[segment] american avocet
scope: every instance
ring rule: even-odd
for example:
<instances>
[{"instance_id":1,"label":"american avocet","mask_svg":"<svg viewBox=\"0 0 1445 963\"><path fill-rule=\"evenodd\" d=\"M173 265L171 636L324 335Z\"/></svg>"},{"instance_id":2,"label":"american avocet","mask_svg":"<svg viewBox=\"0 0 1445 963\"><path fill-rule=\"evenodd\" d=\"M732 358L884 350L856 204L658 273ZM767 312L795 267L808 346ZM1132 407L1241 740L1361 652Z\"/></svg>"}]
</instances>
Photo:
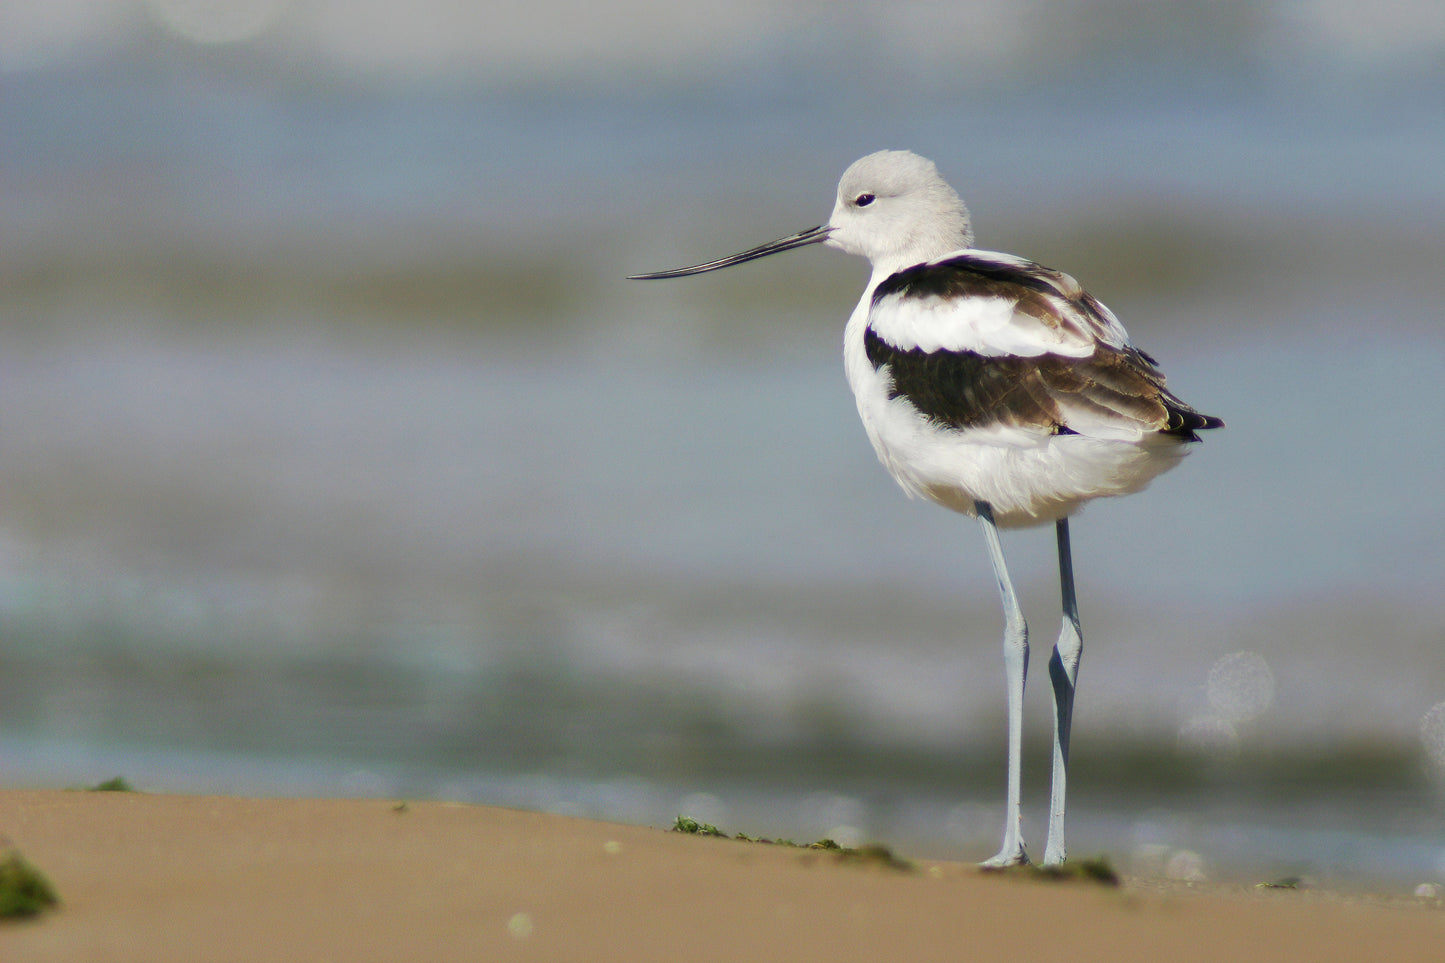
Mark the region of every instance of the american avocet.
<instances>
[{"instance_id":1,"label":"american avocet","mask_svg":"<svg viewBox=\"0 0 1445 963\"><path fill-rule=\"evenodd\" d=\"M1001 552L998 529L1055 522L1063 608L1062 628L1049 664L1055 708L1051 807L1044 865L1065 861L1064 811L1072 709L1082 642L1072 571L1068 517L1091 499L1137 492L1180 460L1199 430L1223 427L1221 419L1201 414L1171 393L1153 358L1134 346L1114 314L1069 276L1012 255L976 250L968 211L931 161L907 151L882 151L864 157L845 170L828 223L719 260L680 269L635 276L637 280L678 277L711 271L816 242L867 257L872 275L844 330L844 366L865 430L879 458L905 492L979 519L1003 603L1008 716L1008 768L1005 830L1001 850L984 865L1003 866L1028 863L1020 818L1021 717L1028 657L1027 627Z\"/></svg>"}]
</instances>

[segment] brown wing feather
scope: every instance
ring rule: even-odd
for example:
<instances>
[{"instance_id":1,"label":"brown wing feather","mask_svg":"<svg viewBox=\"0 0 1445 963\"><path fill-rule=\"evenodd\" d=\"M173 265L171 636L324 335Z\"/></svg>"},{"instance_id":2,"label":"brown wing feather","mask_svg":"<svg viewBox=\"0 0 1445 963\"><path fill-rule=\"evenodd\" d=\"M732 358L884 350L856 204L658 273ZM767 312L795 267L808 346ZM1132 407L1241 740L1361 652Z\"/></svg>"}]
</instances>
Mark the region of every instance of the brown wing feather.
<instances>
[{"instance_id":1,"label":"brown wing feather","mask_svg":"<svg viewBox=\"0 0 1445 963\"><path fill-rule=\"evenodd\" d=\"M1089 359L1048 358L1038 367L1041 377L1067 418L1067 409L1080 405L1134 421L1142 428L1194 439L1194 430L1222 427L1222 420L1201 414L1168 391L1164 376L1146 355L1132 348L1118 349L1101 345Z\"/></svg>"}]
</instances>

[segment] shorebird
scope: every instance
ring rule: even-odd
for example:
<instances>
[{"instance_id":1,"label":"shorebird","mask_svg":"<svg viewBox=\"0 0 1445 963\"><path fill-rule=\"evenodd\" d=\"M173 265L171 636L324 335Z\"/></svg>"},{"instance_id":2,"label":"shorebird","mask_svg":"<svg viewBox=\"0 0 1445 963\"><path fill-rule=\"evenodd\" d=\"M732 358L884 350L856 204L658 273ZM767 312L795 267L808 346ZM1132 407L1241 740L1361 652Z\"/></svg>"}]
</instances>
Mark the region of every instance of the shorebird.
<instances>
[{"instance_id":1,"label":"shorebird","mask_svg":"<svg viewBox=\"0 0 1445 963\"><path fill-rule=\"evenodd\" d=\"M1069 516L1091 499L1135 493L1179 462L1200 430L1224 427L1221 419L1199 413L1170 392L1155 360L1134 345L1114 314L1069 276L1014 255L976 249L968 210L931 161L910 152L888 150L856 160L843 174L829 222L716 261L633 277L640 280L689 276L818 243L869 259L872 275L844 330L844 368L867 435L882 463L906 493L978 519L1003 603L1008 732L1006 813L1002 846L984 865L998 867L1028 863L1020 811L1022 709L1029 654L1027 626L1004 561L998 529L1055 523L1063 610L1062 626L1049 663L1054 705L1051 807L1043 864L1058 865L1066 860L1064 817L1072 713L1082 641L1071 559Z\"/></svg>"}]
</instances>

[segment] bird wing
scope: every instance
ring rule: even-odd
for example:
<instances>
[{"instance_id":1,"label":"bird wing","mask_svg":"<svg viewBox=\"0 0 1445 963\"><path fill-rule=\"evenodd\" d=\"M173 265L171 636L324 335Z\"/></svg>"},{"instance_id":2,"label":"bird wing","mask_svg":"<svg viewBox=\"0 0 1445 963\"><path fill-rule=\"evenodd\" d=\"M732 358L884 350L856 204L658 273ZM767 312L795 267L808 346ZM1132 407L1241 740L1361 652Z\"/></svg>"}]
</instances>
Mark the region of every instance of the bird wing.
<instances>
[{"instance_id":1,"label":"bird wing","mask_svg":"<svg viewBox=\"0 0 1445 963\"><path fill-rule=\"evenodd\" d=\"M969 351L990 356L1015 355L1032 358L1046 353L1086 358L1099 343L1122 349L1132 346L1126 331L1111 310L1085 291L1073 277L1015 256L993 252L965 251L898 271L879 284L872 297L870 322L880 336L899 347Z\"/></svg>"},{"instance_id":2,"label":"bird wing","mask_svg":"<svg viewBox=\"0 0 1445 963\"><path fill-rule=\"evenodd\" d=\"M1193 430L1220 426L1221 421L1200 414L1169 392L1155 360L1133 346L1117 317L1068 276L1010 255L970 251L910 268L888 277L874 290L864 349L874 370L889 367L890 397L904 397L931 422L958 429L1002 425L1105 437L1136 437L1145 432L1162 432L1194 439Z\"/></svg>"}]
</instances>

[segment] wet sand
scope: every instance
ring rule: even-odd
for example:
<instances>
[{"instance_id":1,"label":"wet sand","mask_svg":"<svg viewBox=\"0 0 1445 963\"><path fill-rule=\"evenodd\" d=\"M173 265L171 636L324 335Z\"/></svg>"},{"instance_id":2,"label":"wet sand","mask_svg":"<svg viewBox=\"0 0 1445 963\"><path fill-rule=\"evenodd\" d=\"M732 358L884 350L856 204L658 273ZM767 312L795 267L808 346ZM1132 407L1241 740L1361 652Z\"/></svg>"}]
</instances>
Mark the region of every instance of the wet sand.
<instances>
[{"instance_id":1,"label":"wet sand","mask_svg":"<svg viewBox=\"0 0 1445 963\"><path fill-rule=\"evenodd\" d=\"M1180 888L1127 879L1121 888L984 874L968 864L916 861L909 872L844 860L831 853L686 835L648 828L476 806L386 801L265 799L29 790L0 792L0 835L49 877L63 900L58 910L31 921L0 923L0 961L414 961L487 960L657 961L1066 959L1084 961L1436 961L1445 946L1445 909L1406 899L1223 887Z\"/></svg>"}]
</instances>

